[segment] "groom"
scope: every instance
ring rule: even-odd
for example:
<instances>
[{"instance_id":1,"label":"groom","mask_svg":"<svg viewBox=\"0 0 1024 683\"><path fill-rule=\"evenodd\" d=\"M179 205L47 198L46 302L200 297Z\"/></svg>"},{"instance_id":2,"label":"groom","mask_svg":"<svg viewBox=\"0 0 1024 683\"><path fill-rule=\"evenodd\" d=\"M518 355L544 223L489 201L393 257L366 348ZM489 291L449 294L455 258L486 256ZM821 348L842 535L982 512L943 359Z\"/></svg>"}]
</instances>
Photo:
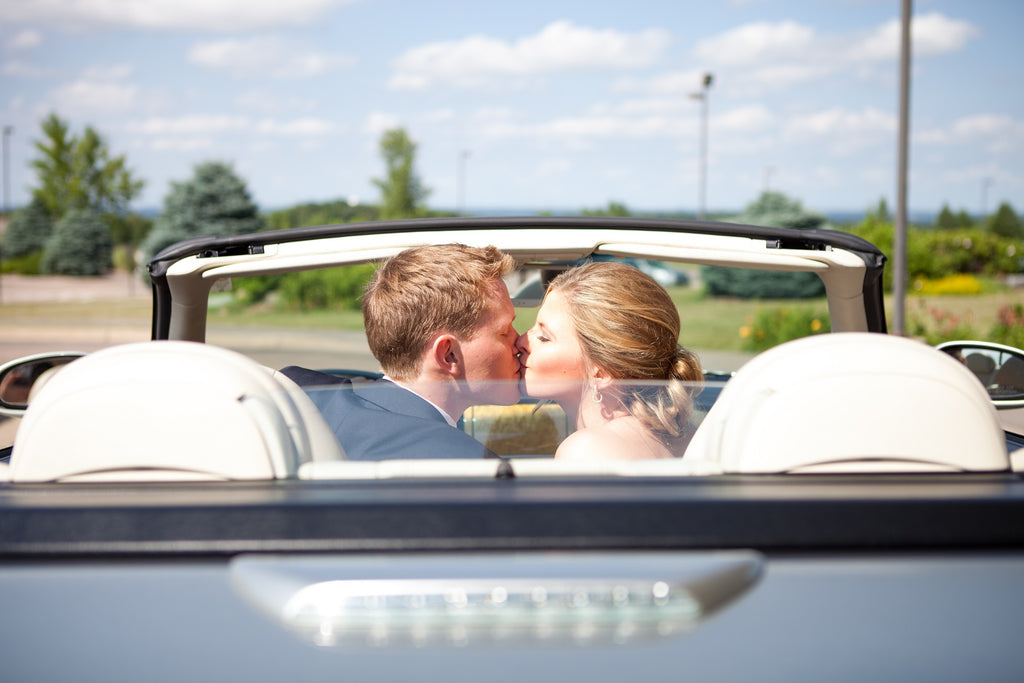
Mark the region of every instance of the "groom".
<instances>
[{"instance_id":1,"label":"groom","mask_svg":"<svg viewBox=\"0 0 1024 683\"><path fill-rule=\"evenodd\" d=\"M356 385L334 376L292 366L281 371L305 388L324 415L350 460L496 457L494 453L455 426L461 414L473 404L512 405L520 399L517 334L512 324L515 314L503 277L515 267L513 259L492 246L481 248L452 244L407 249L384 262L368 284L362 305L368 343L386 378L367 385ZM329 390L309 390L317 385L335 385Z\"/></svg>"}]
</instances>

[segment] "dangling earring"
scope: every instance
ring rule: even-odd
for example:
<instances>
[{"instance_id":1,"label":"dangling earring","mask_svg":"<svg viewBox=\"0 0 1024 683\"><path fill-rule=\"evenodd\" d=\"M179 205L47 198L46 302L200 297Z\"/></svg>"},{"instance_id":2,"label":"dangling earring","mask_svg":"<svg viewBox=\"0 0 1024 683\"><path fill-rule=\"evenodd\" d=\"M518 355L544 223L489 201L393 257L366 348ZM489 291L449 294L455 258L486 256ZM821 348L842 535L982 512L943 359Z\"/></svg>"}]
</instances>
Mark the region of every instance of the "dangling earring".
<instances>
[{"instance_id":1,"label":"dangling earring","mask_svg":"<svg viewBox=\"0 0 1024 683\"><path fill-rule=\"evenodd\" d=\"M603 395L601 393L595 386L592 391L592 399L594 403L601 403L603 399Z\"/></svg>"}]
</instances>

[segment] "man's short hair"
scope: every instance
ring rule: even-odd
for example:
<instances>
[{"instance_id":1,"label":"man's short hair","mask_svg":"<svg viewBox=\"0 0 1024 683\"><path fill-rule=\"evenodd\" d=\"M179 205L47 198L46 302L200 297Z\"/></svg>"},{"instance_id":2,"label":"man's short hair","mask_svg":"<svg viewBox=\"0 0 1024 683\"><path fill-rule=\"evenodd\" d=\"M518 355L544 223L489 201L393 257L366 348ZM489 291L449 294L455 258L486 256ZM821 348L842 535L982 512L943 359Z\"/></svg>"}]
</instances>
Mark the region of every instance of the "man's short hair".
<instances>
[{"instance_id":1,"label":"man's short hair","mask_svg":"<svg viewBox=\"0 0 1024 683\"><path fill-rule=\"evenodd\" d=\"M370 349L387 375L399 380L415 377L420 371L423 354L438 333L449 333L462 340L472 339L482 321L490 287L515 268L514 259L493 246L473 247L457 244L418 247L406 250L383 262L366 287L362 305L366 335Z\"/></svg>"}]
</instances>

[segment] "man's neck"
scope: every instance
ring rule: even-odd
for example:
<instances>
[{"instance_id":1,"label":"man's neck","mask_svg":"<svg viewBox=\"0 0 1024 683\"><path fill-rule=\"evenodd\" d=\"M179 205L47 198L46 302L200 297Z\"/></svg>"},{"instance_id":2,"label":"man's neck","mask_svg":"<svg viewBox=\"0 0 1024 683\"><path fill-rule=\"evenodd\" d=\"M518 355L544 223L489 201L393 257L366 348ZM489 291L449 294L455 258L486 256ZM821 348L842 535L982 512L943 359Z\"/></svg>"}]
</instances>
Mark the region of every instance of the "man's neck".
<instances>
[{"instance_id":1,"label":"man's neck","mask_svg":"<svg viewBox=\"0 0 1024 683\"><path fill-rule=\"evenodd\" d=\"M449 424L455 425L456 421L465 410L457 407L451 399L450 393L444 383L440 381L427 381L420 378L412 380L401 380L385 377L389 380L425 400L439 410Z\"/></svg>"}]
</instances>

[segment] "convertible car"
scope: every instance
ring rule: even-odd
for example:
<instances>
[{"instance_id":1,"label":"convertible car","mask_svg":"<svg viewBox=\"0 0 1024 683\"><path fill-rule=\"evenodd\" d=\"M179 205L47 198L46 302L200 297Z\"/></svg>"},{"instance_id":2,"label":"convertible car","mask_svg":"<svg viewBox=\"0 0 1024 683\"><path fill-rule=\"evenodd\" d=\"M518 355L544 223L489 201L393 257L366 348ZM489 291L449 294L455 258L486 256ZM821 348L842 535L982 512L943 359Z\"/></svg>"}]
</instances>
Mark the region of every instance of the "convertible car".
<instances>
[{"instance_id":1,"label":"convertible car","mask_svg":"<svg viewBox=\"0 0 1024 683\"><path fill-rule=\"evenodd\" d=\"M1004 427L999 415L1024 403L1024 353L968 341L940 349L887 333L882 293L883 255L871 244L842 232L634 218L529 217L429 219L315 227L182 242L159 253L148 266L153 290L152 340L87 354L45 354L0 368L0 410L23 419L0 470L0 657L9 680L337 680L562 680L567 674L593 680L1022 680L1024 671L1015 643L1024 622L1024 436ZM706 369L693 417L696 434L686 451L666 460L567 462L550 457L570 426L556 406L524 401L514 406L473 406L459 425L502 457L453 461L440 449L413 459L350 460L317 410L312 395L278 372L283 365L307 365L358 383L380 376L356 331L227 328L217 314L248 280L370 265L412 245L454 243L498 246L519 265L508 283L520 318L527 323L555 273L589 259L641 260L683 273L675 287L696 287L717 268L732 273L797 273L818 283L825 304L811 335L755 353L697 347Z\"/></svg>"}]
</instances>

